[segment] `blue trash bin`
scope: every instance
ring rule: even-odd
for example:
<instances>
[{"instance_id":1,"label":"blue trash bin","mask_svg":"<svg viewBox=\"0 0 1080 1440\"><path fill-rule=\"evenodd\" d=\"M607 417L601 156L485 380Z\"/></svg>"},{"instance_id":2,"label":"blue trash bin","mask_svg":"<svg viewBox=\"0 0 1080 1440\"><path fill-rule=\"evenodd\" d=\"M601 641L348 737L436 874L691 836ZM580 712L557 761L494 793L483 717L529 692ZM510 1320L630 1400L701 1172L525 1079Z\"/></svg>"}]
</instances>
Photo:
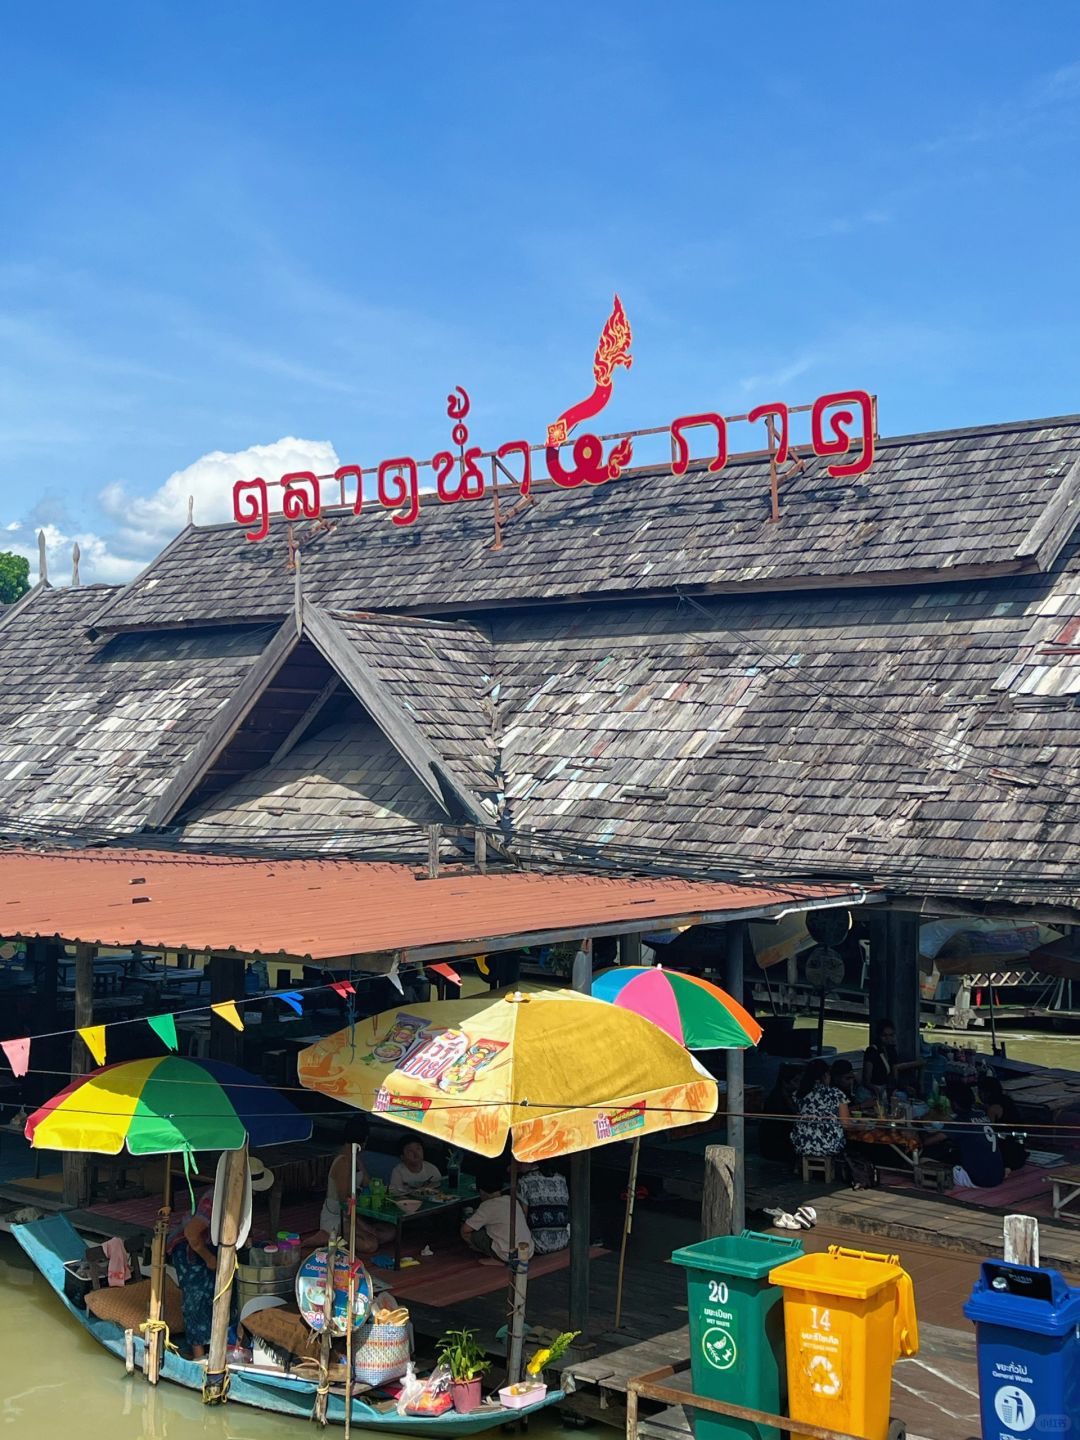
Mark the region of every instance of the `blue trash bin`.
<instances>
[{"instance_id":1,"label":"blue trash bin","mask_svg":"<svg viewBox=\"0 0 1080 1440\"><path fill-rule=\"evenodd\" d=\"M1080 1436L1080 1288L1071 1288L1057 1271L986 1260L963 1314L976 1324L982 1440L1044 1440L1053 1435Z\"/></svg>"}]
</instances>

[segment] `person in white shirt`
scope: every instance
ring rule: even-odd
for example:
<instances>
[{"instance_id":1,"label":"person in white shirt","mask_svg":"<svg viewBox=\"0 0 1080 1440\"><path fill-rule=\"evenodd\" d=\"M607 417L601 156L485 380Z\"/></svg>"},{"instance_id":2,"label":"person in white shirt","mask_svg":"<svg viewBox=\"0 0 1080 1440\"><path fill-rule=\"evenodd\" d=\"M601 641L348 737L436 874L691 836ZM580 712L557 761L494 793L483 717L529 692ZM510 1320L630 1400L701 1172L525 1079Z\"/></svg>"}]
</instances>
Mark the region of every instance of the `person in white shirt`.
<instances>
[{"instance_id":1,"label":"person in white shirt","mask_svg":"<svg viewBox=\"0 0 1080 1440\"><path fill-rule=\"evenodd\" d=\"M442 1179L441 1173L436 1166L426 1160L422 1141L414 1137L405 1137L401 1143L400 1150L401 1161L392 1170L389 1185L390 1194L398 1196L408 1195L421 1189L438 1185Z\"/></svg>"},{"instance_id":2,"label":"person in white shirt","mask_svg":"<svg viewBox=\"0 0 1080 1440\"><path fill-rule=\"evenodd\" d=\"M476 1176L481 1202L465 1220L461 1228L461 1239L481 1257L480 1264L495 1265L509 1263L511 1249L511 1197L505 1193L503 1177L498 1167L492 1167ZM525 1244L528 1259L534 1254L534 1244L523 1206L515 1199L516 1213L513 1240L514 1247Z\"/></svg>"}]
</instances>

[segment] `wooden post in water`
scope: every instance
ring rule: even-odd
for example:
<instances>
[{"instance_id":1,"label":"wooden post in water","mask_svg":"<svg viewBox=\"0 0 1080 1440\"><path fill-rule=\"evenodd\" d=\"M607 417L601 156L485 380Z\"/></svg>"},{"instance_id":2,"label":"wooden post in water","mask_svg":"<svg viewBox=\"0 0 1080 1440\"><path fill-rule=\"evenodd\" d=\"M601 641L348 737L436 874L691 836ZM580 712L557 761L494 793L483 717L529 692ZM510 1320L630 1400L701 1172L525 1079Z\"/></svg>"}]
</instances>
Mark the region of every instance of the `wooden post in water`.
<instances>
[{"instance_id":1,"label":"wooden post in water","mask_svg":"<svg viewBox=\"0 0 1080 1440\"><path fill-rule=\"evenodd\" d=\"M74 1021L76 1030L93 1024L93 978L95 947L80 942L76 947L75 974ZM77 1208L85 1206L89 1200L89 1161L86 1153L65 1153L63 1157L63 1195L65 1204ZM81 1037L75 1034L71 1043L70 1075L74 1079L89 1072L94 1066L94 1061Z\"/></svg>"},{"instance_id":2,"label":"wooden post in water","mask_svg":"<svg viewBox=\"0 0 1080 1440\"><path fill-rule=\"evenodd\" d=\"M706 1147L702 1208L702 1239L706 1240L733 1233L733 1208L738 1157L734 1148L728 1145L710 1145Z\"/></svg>"},{"instance_id":3,"label":"wooden post in water","mask_svg":"<svg viewBox=\"0 0 1080 1440\"><path fill-rule=\"evenodd\" d=\"M171 1155L166 1155L162 1206L158 1211L152 1243L150 1289L148 1322L144 1332L144 1369L149 1383L156 1384L159 1378L164 1351L164 1332L161 1327L164 1291L166 1242L170 1223L172 1194Z\"/></svg>"},{"instance_id":4,"label":"wooden post in water","mask_svg":"<svg viewBox=\"0 0 1080 1440\"><path fill-rule=\"evenodd\" d=\"M203 1391L204 1403L221 1403L226 1397L228 1388L227 1361L228 1334L233 1286L236 1272L236 1250L245 1188L248 1172L248 1149L246 1140L240 1149L227 1152L221 1210L221 1228L218 1246L211 1333Z\"/></svg>"},{"instance_id":5,"label":"wooden post in water","mask_svg":"<svg viewBox=\"0 0 1080 1440\"><path fill-rule=\"evenodd\" d=\"M327 1415L329 1391L329 1370L332 1342L334 1291L334 1274L339 1240L336 1225L330 1233L328 1240L326 1278L323 1314L323 1325L320 1340L319 1365L319 1383L312 1417L324 1427L327 1423ZM346 1324L351 1324L351 1315L347 1314ZM351 1391L350 1387L348 1404L351 1411ZM348 1382L351 1387L351 1375Z\"/></svg>"}]
</instances>

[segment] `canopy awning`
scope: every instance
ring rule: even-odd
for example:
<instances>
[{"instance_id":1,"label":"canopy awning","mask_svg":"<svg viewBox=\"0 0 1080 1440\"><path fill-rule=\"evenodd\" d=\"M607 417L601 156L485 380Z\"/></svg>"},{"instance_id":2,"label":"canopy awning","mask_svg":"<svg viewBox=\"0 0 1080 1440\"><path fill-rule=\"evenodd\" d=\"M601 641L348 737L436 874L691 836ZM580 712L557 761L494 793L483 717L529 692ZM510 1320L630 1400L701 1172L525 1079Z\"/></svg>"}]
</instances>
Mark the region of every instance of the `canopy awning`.
<instances>
[{"instance_id":1,"label":"canopy awning","mask_svg":"<svg viewBox=\"0 0 1080 1440\"><path fill-rule=\"evenodd\" d=\"M733 884L675 879L617 878L561 873L447 871L432 879L408 866L325 859L268 861L227 856L130 851L46 853L17 851L0 854L0 935L9 939L40 937L100 945L247 954L327 961L397 952L422 961L548 942L588 935L628 933L659 927L779 916L791 911L863 902L878 897L855 884Z\"/></svg>"}]
</instances>

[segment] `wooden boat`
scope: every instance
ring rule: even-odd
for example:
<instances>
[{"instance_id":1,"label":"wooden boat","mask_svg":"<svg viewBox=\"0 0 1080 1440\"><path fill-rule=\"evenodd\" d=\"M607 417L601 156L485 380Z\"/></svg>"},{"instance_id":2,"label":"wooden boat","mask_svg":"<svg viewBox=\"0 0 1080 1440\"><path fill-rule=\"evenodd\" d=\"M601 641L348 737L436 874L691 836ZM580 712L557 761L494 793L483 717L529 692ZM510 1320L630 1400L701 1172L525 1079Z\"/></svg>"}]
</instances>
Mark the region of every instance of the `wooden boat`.
<instances>
[{"instance_id":1,"label":"wooden boat","mask_svg":"<svg viewBox=\"0 0 1080 1440\"><path fill-rule=\"evenodd\" d=\"M64 1263L82 1259L88 1246L62 1214L37 1221L10 1227L13 1236L45 1278L64 1306L77 1322L114 1355L123 1360L125 1349L125 1334L114 1322L101 1320L74 1305L64 1293ZM439 1417L413 1417L384 1412L358 1398L352 1398L351 1425L398 1434L440 1436L473 1435L492 1430L562 1400L563 1391L553 1391L536 1405L510 1410L499 1405L487 1406L467 1415L449 1411ZM251 1366L230 1367L229 1402L310 1421L317 1388L317 1382ZM168 1350L161 1369L161 1378L202 1393L204 1366ZM328 1421L344 1424L346 1396L331 1392L328 1402ZM135 1365L142 1365L143 1340L135 1335Z\"/></svg>"}]
</instances>

